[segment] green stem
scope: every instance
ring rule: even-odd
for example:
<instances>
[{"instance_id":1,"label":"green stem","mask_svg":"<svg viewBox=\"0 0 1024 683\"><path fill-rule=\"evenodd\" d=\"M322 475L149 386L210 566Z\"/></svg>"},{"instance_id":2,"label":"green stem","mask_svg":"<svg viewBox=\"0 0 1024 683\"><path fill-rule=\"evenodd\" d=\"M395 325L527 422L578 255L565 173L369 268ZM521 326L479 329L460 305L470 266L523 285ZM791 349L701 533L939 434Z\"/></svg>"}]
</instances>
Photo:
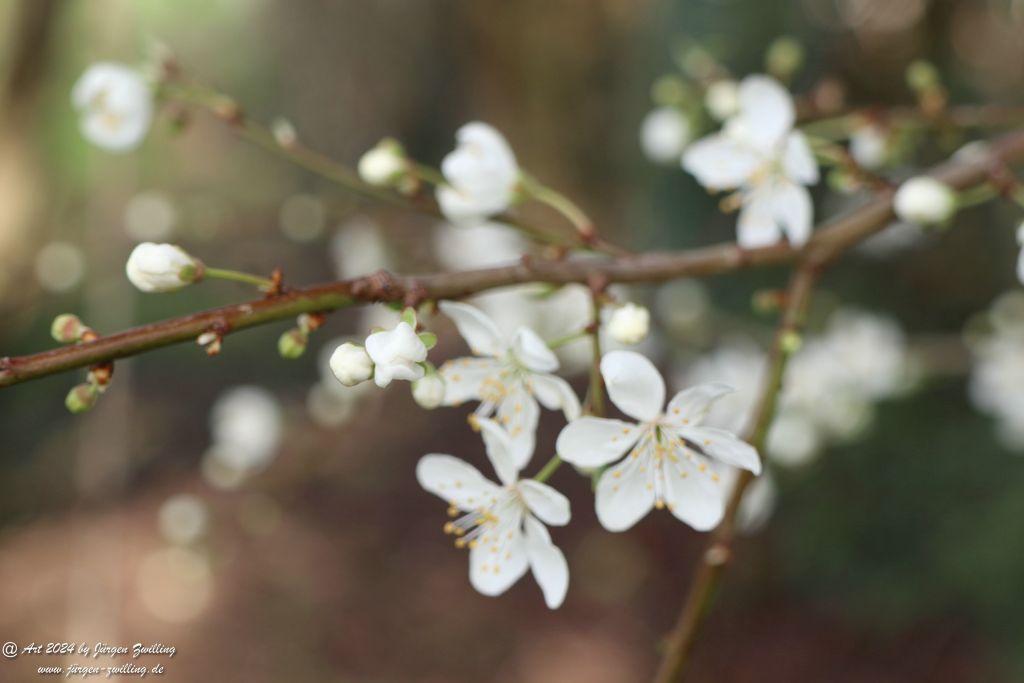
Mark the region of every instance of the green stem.
<instances>
[{"instance_id":1,"label":"green stem","mask_svg":"<svg viewBox=\"0 0 1024 683\"><path fill-rule=\"evenodd\" d=\"M540 482L544 482L549 479L552 474L559 468L562 463L561 458L555 454L533 478L534 481Z\"/></svg>"},{"instance_id":2,"label":"green stem","mask_svg":"<svg viewBox=\"0 0 1024 683\"><path fill-rule=\"evenodd\" d=\"M267 278L239 271L224 269L206 267L204 271L204 278L214 278L251 284L261 289L266 290L273 286L273 281Z\"/></svg>"},{"instance_id":3,"label":"green stem","mask_svg":"<svg viewBox=\"0 0 1024 683\"><path fill-rule=\"evenodd\" d=\"M588 238L594 235L594 223L579 206L563 194L544 185L524 172L522 180L522 186L526 194L533 199L546 205L557 211L570 221L580 234Z\"/></svg>"},{"instance_id":4,"label":"green stem","mask_svg":"<svg viewBox=\"0 0 1024 683\"><path fill-rule=\"evenodd\" d=\"M586 337L588 333L584 331L579 331L547 342L547 346L551 349L557 349Z\"/></svg>"},{"instance_id":5,"label":"green stem","mask_svg":"<svg viewBox=\"0 0 1024 683\"><path fill-rule=\"evenodd\" d=\"M590 368L588 399L588 410L590 414L601 417L605 414L604 399L604 386L600 368L602 353L600 341L600 304L599 295L595 292L592 297L593 313L592 331L589 332L592 342L592 360Z\"/></svg>"},{"instance_id":6,"label":"green stem","mask_svg":"<svg viewBox=\"0 0 1024 683\"><path fill-rule=\"evenodd\" d=\"M956 196L957 209L961 209L984 203L998 196L998 192L995 187L988 183L984 183L960 192Z\"/></svg>"}]
</instances>

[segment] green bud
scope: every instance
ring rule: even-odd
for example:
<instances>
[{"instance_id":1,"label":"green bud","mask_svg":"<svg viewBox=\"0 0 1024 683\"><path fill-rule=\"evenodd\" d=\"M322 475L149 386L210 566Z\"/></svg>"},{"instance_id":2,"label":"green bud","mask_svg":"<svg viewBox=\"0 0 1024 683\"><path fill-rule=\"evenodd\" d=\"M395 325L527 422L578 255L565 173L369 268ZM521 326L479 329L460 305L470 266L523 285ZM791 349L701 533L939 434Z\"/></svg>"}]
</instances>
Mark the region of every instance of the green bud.
<instances>
[{"instance_id":1,"label":"green bud","mask_svg":"<svg viewBox=\"0 0 1024 683\"><path fill-rule=\"evenodd\" d=\"M51 328L51 334L54 339L61 343L73 343L78 341L84 332L88 329L76 315L72 314L61 314L54 319Z\"/></svg>"},{"instance_id":2,"label":"green bud","mask_svg":"<svg viewBox=\"0 0 1024 683\"><path fill-rule=\"evenodd\" d=\"M652 86L651 91L651 96L654 103L661 106L678 106L684 104L688 98L689 93L687 87L679 77L674 75L664 75L656 80Z\"/></svg>"},{"instance_id":3,"label":"green bud","mask_svg":"<svg viewBox=\"0 0 1024 683\"><path fill-rule=\"evenodd\" d=\"M281 356L287 359L294 359L302 356L306 349L308 341L308 334L299 328L294 328L282 334L278 341L278 349Z\"/></svg>"},{"instance_id":4,"label":"green bud","mask_svg":"<svg viewBox=\"0 0 1024 683\"><path fill-rule=\"evenodd\" d=\"M402 312L401 316L401 320L405 322L415 329L417 322L416 310L411 307L406 307Z\"/></svg>"},{"instance_id":5,"label":"green bud","mask_svg":"<svg viewBox=\"0 0 1024 683\"><path fill-rule=\"evenodd\" d=\"M421 341L428 350L433 348L437 342L437 338L436 334L429 332L423 332L418 334L418 336Z\"/></svg>"},{"instance_id":6,"label":"green bud","mask_svg":"<svg viewBox=\"0 0 1024 683\"><path fill-rule=\"evenodd\" d=\"M767 71L780 79L787 80L793 76L802 66L804 59L804 47L795 39L788 36L782 36L773 41L766 52L765 63Z\"/></svg>"},{"instance_id":7,"label":"green bud","mask_svg":"<svg viewBox=\"0 0 1024 683\"><path fill-rule=\"evenodd\" d=\"M798 333L794 331L786 331L783 335L780 341L780 345L783 352L787 354L793 354L801 348L802 344L802 336Z\"/></svg>"},{"instance_id":8,"label":"green bud","mask_svg":"<svg viewBox=\"0 0 1024 683\"><path fill-rule=\"evenodd\" d=\"M65 401L65 405L72 414L77 414L85 412L91 409L95 404L99 394L99 390L95 385L87 383L83 383L72 388L67 395Z\"/></svg>"},{"instance_id":9,"label":"green bud","mask_svg":"<svg viewBox=\"0 0 1024 683\"><path fill-rule=\"evenodd\" d=\"M940 82L939 72L933 64L925 60L916 60L908 66L906 73L906 79L910 88L916 92L920 93L935 88Z\"/></svg>"},{"instance_id":10,"label":"green bud","mask_svg":"<svg viewBox=\"0 0 1024 683\"><path fill-rule=\"evenodd\" d=\"M202 272L201 268L196 263L192 263L183 267L178 271L178 276L181 281L187 283L192 283L200 279Z\"/></svg>"}]
</instances>

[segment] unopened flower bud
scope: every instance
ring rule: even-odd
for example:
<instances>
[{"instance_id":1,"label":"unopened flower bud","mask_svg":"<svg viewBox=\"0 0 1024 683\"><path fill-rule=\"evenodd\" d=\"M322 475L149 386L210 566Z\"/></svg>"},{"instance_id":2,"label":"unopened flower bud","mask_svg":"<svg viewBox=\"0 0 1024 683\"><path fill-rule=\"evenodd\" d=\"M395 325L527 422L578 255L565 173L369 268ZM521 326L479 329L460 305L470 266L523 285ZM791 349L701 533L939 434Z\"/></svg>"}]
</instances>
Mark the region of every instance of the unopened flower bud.
<instances>
[{"instance_id":1,"label":"unopened flower bud","mask_svg":"<svg viewBox=\"0 0 1024 683\"><path fill-rule=\"evenodd\" d=\"M636 344L648 335L650 319L649 311L644 307L629 302L617 308L611 315L607 327L607 332L613 340L625 344Z\"/></svg>"},{"instance_id":2,"label":"unopened flower bud","mask_svg":"<svg viewBox=\"0 0 1024 683\"><path fill-rule=\"evenodd\" d=\"M791 330L784 333L780 340L780 346L783 352L787 354L792 354L799 350L803 343L802 336L797 332Z\"/></svg>"},{"instance_id":3,"label":"unopened flower bud","mask_svg":"<svg viewBox=\"0 0 1024 683\"><path fill-rule=\"evenodd\" d=\"M358 172L361 178L369 184L377 186L392 186L398 184L408 172L407 163L404 151L398 142L389 138L385 138L361 157L358 163Z\"/></svg>"},{"instance_id":4,"label":"unopened flower bud","mask_svg":"<svg viewBox=\"0 0 1024 683\"><path fill-rule=\"evenodd\" d=\"M294 328L282 334L278 341L278 349L281 356L287 359L294 359L300 357L305 352L308 342L308 333L298 328Z\"/></svg>"},{"instance_id":5,"label":"unopened flower bud","mask_svg":"<svg viewBox=\"0 0 1024 683\"><path fill-rule=\"evenodd\" d=\"M370 379L374 372L374 364L364 347L348 342L339 346L330 357L329 365L334 376L345 386L354 386Z\"/></svg>"},{"instance_id":6,"label":"unopened flower bud","mask_svg":"<svg viewBox=\"0 0 1024 683\"><path fill-rule=\"evenodd\" d=\"M292 123L286 119L282 118L277 118L272 124L272 132L275 142L281 147L285 149L289 149L297 143L298 139L297 131Z\"/></svg>"},{"instance_id":7,"label":"unopened flower bud","mask_svg":"<svg viewBox=\"0 0 1024 683\"><path fill-rule=\"evenodd\" d=\"M906 181L899 188L894 199L894 209L900 220L921 225L933 225L946 222L956 210L956 200L953 190L947 185L931 177L919 176Z\"/></svg>"},{"instance_id":8,"label":"unopened flower bud","mask_svg":"<svg viewBox=\"0 0 1024 683\"><path fill-rule=\"evenodd\" d=\"M768 48L765 58L765 64L768 72L776 77L786 80L793 76L802 65L804 60L804 48L795 38L784 36L775 40Z\"/></svg>"},{"instance_id":9,"label":"unopened flower bud","mask_svg":"<svg viewBox=\"0 0 1024 683\"><path fill-rule=\"evenodd\" d=\"M705 106L712 117L720 122L735 115L739 110L739 86L734 80L724 79L712 83L707 89L705 96Z\"/></svg>"},{"instance_id":10,"label":"unopened flower bud","mask_svg":"<svg viewBox=\"0 0 1024 683\"><path fill-rule=\"evenodd\" d=\"M445 382L437 373L431 373L417 380L412 383L412 394L415 401L418 405L426 409L433 409L441 405L444 399L445 391Z\"/></svg>"},{"instance_id":11,"label":"unopened flower bud","mask_svg":"<svg viewBox=\"0 0 1024 683\"><path fill-rule=\"evenodd\" d=\"M906 73L906 79L909 87L917 93L921 93L934 88L939 84L940 80L939 73L936 67L930 62L923 60L916 60L908 66Z\"/></svg>"},{"instance_id":12,"label":"unopened flower bud","mask_svg":"<svg viewBox=\"0 0 1024 683\"><path fill-rule=\"evenodd\" d=\"M203 264L176 245L145 242L136 246L130 255L126 264L126 272L129 280L140 290L146 292L165 292L179 289L200 279L203 273Z\"/></svg>"},{"instance_id":13,"label":"unopened flower bud","mask_svg":"<svg viewBox=\"0 0 1024 683\"><path fill-rule=\"evenodd\" d=\"M61 343L73 343L79 341L84 333L90 330L75 314L61 314L56 317L51 326L51 334L54 339Z\"/></svg>"},{"instance_id":14,"label":"unopened flower bud","mask_svg":"<svg viewBox=\"0 0 1024 683\"><path fill-rule=\"evenodd\" d=\"M74 414L78 414L90 410L95 404L97 400L99 391L95 385L86 383L73 387L66 396L65 405L70 412Z\"/></svg>"}]
</instances>

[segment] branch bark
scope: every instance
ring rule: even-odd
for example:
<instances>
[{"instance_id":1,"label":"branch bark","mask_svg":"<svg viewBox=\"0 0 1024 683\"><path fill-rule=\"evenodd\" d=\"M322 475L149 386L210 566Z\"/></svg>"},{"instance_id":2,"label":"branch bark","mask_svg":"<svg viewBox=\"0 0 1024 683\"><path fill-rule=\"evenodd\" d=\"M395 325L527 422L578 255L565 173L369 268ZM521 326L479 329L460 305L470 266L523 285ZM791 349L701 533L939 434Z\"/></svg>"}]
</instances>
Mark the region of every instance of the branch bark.
<instances>
[{"instance_id":1,"label":"branch bark","mask_svg":"<svg viewBox=\"0 0 1024 683\"><path fill-rule=\"evenodd\" d=\"M494 268L419 276L393 276L385 273L294 290L274 297L232 305L141 326L83 343L25 356L0 358L0 387L116 359L191 340L206 331L228 333L316 311L330 311L358 303L377 302L406 302L458 298L493 288L531 282L558 284L587 283L598 277L610 283L657 282L686 277L706 276L751 267L787 263L801 257L823 265L884 227L893 219L892 192L882 192L861 206L821 226L802 250L781 244L746 251L731 243L674 252L655 252L611 258L561 261L527 259L515 264ZM993 169L1024 160L1024 131L1013 132L993 142L987 151L932 168L931 174L955 188L962 189L986 181Z\"/></svg>"}]
</instances>

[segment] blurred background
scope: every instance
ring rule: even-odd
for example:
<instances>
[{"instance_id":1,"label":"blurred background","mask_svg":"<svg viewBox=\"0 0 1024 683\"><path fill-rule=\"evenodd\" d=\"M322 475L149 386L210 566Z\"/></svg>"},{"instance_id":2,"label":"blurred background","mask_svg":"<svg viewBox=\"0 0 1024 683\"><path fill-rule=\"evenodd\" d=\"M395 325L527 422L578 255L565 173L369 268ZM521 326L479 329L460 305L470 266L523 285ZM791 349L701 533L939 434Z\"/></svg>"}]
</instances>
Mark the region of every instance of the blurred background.
<instances>
[{"instance_id":1,"label":"blurred background","mask_svg":"<svg viewBox=\"0 0 1024 683\"><path fill-rule=\"evenodd\" d=\"M289 120L304 143L350 165L385 134L397 137L415 158L437 165L464 121L486 120L506 133L523 167L580 201L608 237L633 248L682 248L734 239L734 221L676 164L652 164L640 148L640 123L673 83L763 71L767 48L782 34L803 46L804 65L791 82L798 93L821 88L852 105L913 105L904 71L921 57L938 65L952 102L1017 104L1024 79L1024 2L1013 0L595 0L591 2L180 0L175 2L13 0L0 4L0 356L50 349L53 316L73 311L101 333L253 297L242 285L214 281L173 294L141 295L123 277L124 260L137 241L175 241L210 264L262 273L280 265L290 283L305 284L387 268L421 273L510 260L531 247L501 226L464 229L367 203L241 140L208 114L164 109L140 150L116 156L91 147L81 136L69 93L77 77L95 60L140 64L160 43L175 53L186 73L233 95L257 121ZM452 453L485 468L478 437L464 427L467 409L420 410L403 382L385 390L345 390L324 372L323 352L394 314L372 310L331 315L300 360L284 360L275 351L284 323L230 336L216 359L187 344L117 363L114 381L92 412L72 418L62 400L85 373L59 375L0 391L0 641L161 642L178 650L166 664L170 681L540 681L613 683L649 680L658 659L657 640L670 628L704 538L665 514L653 514L626 534L609 534L596 523L588 482L563 467L551 481L573 500L573 524L552 534L570 562L571 582L565 606L551 613L529 577L495 600L468 586L466 557L441 533L445 505L417 487L413 465L424 452ZM1024 674L1024 461L1024 351L1014 235L1020 211L1003 204L962 211L953 229L932 235L898 226L830 271L813 303L809 337L794 363L771 445L769 474L744 503L745 538L695 652L692 681L1012 681ZM622 293L651 307L657 328L644 346L678 387L699 379L733 382L742 390L726 419L743 420L774 320L751 307L756 292L784 284L785 271L767 270ZM520 289L482 300L507 325L529 322L549 340L586 320L586 294L570 289L552 294ZM883 171L897 179L992 131L922 133ZM562 417L543 413L535 468L551 454ZM861 199L818 189L815 215L833 216ZM38 657L0 662L0 680L33 680ZM438 319L438 360L467 352L451 327ZM581 349L568 348L563 365L582 393ZM536 220L560 221L542 209L527 210ZM711 129L709 120L691 120L696 135Z\"/></svg>"}]
</instances>

